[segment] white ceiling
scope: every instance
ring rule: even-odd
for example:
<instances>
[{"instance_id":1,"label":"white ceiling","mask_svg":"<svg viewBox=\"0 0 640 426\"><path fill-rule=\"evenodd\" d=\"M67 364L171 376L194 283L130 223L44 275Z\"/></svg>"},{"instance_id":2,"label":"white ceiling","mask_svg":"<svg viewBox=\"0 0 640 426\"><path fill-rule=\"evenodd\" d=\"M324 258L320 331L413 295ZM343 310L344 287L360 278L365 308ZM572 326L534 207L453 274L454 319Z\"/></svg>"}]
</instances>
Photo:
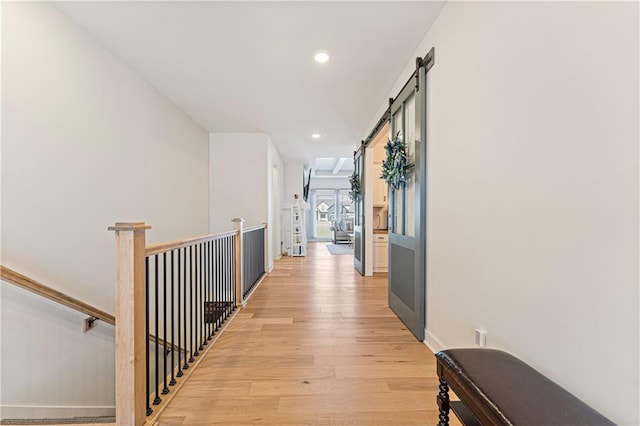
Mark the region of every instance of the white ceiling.
<instances>
[{"instance_id":1,"label":"white ceiling","mask_svg":"<svg viewBox=\"0 0 640 426\"><path fill-rule=\"evenodd\" d=\"M104 2L55 2L56 6L204 127L211 132L263 132L269 134L285 161L301 160L311 167L316 157L351 157L355 147L363 136L393 84L443 6L443 2L264 2ZM317 50L328 50L332 59L326 64L314 63L313 56ZM323 136L317 140L310 138L315 131Z\"/></svg>"},{"instance_id":2,"label":"white ceiling","mask_svg":"<svg viewBox=\"0 0 640 426\"><path fill-rule=\"evenodd\" d=\"M350 176L354 170L354 166L353 157L330 158L320 157L315 159L314 163L311 165L312 177L344 178Z\"/></svg>"}]
</instances>

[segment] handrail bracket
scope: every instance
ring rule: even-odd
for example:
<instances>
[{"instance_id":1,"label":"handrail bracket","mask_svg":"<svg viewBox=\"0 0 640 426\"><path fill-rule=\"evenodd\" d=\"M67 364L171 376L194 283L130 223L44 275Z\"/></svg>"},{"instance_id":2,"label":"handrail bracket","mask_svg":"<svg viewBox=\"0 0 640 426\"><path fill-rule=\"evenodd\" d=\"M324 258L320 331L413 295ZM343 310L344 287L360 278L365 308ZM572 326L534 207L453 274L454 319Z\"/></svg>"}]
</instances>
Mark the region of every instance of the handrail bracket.
<instances>
[{"instance_id":1,"label":"handrail bracket","mask_svg":"<svg viewBox=\"0 0 640 426\"><path fill-rule=\"evenodd\" d=\"M100 318L94 316L90 316L90 317L85 318L83 322L83 332L85 333L93 328L95 324L95 322L99 320Z\"/></svg>"}]
</instances>

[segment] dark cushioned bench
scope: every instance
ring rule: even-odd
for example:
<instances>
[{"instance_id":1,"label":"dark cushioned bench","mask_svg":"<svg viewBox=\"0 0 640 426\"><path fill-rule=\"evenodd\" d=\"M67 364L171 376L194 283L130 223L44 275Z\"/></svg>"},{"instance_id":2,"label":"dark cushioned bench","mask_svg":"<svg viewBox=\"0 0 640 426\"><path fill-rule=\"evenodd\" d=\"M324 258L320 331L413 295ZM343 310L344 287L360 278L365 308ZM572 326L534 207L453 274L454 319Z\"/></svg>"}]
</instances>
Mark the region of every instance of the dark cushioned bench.
<instances>
[{"instance_id":1,"label":"dark cushioned bench","mask_svg":"<svg viewBox=\"0 0 640 426\"><path fill-rule=\"evenodd\" d=\"M597 426L615 424L522 361L503 351L488 349L451 349L436 353L437 373L440 381L439 392L437 399L439 410L439 426L448 426L450 407L465 425L469 425L568 426L590 425ZM450 401L448 393L450 387L461 401Z\"/></svg>"}]
</instances>

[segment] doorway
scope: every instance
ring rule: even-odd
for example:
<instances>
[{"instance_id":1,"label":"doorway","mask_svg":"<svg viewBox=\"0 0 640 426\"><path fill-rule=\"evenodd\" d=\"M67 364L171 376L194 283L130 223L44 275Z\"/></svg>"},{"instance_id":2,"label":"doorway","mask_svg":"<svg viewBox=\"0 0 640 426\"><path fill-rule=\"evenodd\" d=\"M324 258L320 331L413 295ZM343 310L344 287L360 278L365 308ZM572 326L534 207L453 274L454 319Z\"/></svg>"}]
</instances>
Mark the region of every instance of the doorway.
<instances>
[{"instance_id":1,"label":"doorway","mask_svg":"<svg viewBox=\"0 0 640 426\"><path fill-rule=\"evenodd\" d=\"M388 189L385 181L381 177L382 161L386 158L385 147L389 137L389 125L388 120L371 137L370 142L366 145L365 156L364 201L364 239L365 275L370 276L376 273L384 273L388 271Z\"/></svg>"},{"instance_id":2,"label":"doorway","mask_svg":"<svg viewBox=\"0 0 640 426\"><path fill-rule=\"evenodd\" d=\"M333 237L333 230L331 229L337 222L341 221L345 223L353 222L354 218L354 205L349 195L349 190L339 188L325 189L320 188L316 189L311 189L309 198L310 202L309 221L310 225L308 233L308 240L331 241Z\"/></svg>"}]
</instances>

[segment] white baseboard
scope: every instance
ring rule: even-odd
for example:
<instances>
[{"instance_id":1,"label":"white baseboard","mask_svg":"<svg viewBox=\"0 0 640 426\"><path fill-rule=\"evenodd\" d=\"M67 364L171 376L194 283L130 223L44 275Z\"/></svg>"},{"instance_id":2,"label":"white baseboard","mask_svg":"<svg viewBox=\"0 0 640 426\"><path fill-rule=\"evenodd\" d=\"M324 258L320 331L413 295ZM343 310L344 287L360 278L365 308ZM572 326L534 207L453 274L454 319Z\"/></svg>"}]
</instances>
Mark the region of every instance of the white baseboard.
<instances>
[{"instance_id":1,"label":"white baseboard","mask_svg":"<svg viewBox=\"0 0 640 426\"><path fill-rule=\"evenodd\" d=\"M445 347L431 332L426 329L425 330L425 337L424 342L425 344L434 354L440 351L445 349Z\"/></svg>"},{"instance_id":2,"label":"white baseboard","mask_svg":"<svg viewBox=\"0 0 640 426\"><path fill-rule=\"evenodd\" d=\"M115 406L51 406L29 405L0 405L0 417L3 419L25 419L48 418L62 418L85 417L92 417L115 416Z\"/></svg>"}]
</instances>

